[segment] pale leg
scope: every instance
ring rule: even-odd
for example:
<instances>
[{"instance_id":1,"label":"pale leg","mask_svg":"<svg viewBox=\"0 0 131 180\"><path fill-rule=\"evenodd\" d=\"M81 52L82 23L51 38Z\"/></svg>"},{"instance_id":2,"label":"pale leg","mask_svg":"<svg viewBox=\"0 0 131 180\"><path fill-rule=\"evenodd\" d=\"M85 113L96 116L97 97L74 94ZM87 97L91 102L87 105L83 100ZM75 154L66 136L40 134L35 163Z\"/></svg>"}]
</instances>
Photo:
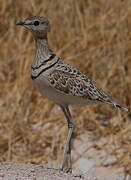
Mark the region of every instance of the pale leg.
<instances>
[{"instance_id":1,"label":"pale leg","mask_svg":"<svg viewBox=\"0 0 131 180\"><path fill-rule=\"evenodd\" d=\"M68 126L68 133L66 143L65 145L63 157L61 167L60 166L61 170L62 170L66 172L72 172L72 168L71 157L71 151L72 139L73 129L74 127L72 119L68 106L64 107L65 106L60 106L62 110L63 111L65 116L67 120Z\"/></svg>"}]
</instances>

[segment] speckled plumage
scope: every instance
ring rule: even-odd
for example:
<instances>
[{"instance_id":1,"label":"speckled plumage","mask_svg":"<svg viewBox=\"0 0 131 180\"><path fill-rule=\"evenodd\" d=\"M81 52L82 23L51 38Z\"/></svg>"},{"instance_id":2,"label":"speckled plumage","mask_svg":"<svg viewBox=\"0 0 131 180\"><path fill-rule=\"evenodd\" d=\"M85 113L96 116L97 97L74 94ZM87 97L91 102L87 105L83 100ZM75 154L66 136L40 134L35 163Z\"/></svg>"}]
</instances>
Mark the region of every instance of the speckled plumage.
<instances>
[{"instance_id":1,"label":"speckled plumage","mask_svg":"<svg viewBox=\"0 0 131 180\"><path fill-rule=\"evenodd\" d=\"M55 66L54 70L49 75L48 79L50 84L59 91L62 91L64 94L72 96L76 96L80 97L84 99L87 99L91 101L98 101L102 102L111 103L111 97L110 97L107 95L101 90L97 88L96 87L91 81L88 77L75 68L71 67L68 63L67 65L63 60L60 60Z\"/></svg>"},{"instance_id":2,"label":"speckled plumage","mask_svg":"<svg viewBox=\"0 0 131 180\"><path fill-rule=\"evenodd\" d=\"M47 34L50 30L50 26L49 22L46 18L35 16L28 18L24 21L17 23L17 25L21 25L31 31L35 39L36 45L36 51L34 59L32 65L32 75L31 75L34 84L44 97L46 97L52 100L61 107L67 120L68 126L68 134L66 143L64 151L64 155L60 169L66 172L72 172L71 159L71 140L73 131L73 127L74 127L72 118L68 107L71 105L82 106L94 103L104 103L109 104L124 110L127 111L128 109L115 102L112 97L111 97L101 90L96 87L87 76L82 73L78 70L72 67L59 57L49 48Z\"/></svg>"}]
</instances>

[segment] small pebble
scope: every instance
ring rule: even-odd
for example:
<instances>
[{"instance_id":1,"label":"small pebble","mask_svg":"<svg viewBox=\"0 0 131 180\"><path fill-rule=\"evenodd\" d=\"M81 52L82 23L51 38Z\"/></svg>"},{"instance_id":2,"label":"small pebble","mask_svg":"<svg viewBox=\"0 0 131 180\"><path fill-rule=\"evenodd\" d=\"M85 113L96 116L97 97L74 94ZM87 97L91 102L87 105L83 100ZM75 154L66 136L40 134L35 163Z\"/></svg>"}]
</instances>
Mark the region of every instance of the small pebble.
<instances>
[{"instance_id":1,"label":"small pebble","mask_svg":"<svg viewBox=\"0 0 131 180\"><path fill-rule=\"evenodd\" d=\"M102 165L107 166L115 164L117 162L117 158L114 156L109 155L103 160Z\"/></svg>"}]
</instances>

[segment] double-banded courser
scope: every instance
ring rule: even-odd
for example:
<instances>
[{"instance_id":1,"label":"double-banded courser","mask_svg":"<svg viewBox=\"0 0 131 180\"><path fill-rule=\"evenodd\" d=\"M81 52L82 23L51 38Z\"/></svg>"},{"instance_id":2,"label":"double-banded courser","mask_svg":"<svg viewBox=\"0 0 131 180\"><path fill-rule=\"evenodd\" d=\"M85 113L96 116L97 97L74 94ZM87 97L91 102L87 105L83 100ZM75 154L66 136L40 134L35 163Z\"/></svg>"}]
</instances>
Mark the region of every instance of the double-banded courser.
<instances>
[{"instance_id":1,"label":"double-banded courser","mask_svg":"<svg viewBox=\"0 0 131 180\"><path fill-rule=\"evenodd\" d=\"M62 59L59 57L49 48L47 35L50 30L50 25L49 21L45 18L37 16L33 16L26 19L16 24L23 26L32 32L33 36L35 40L36 47L36 51L32 66L32 72L31 77L34 84L40 92L42 96L50 99L60 106L67 120L68 126L68 134L61 166L60 169L66 172L72 172L71 155L71 142L74 125L73 124L72 117L69 110L69 105L83 106L88 105L94 103L105 103L124 110L127 111L128 109L115 102L112 97L109 96L104 92L96 87L87 76L82 73L78 70L68 64Z\"/></svg>"}]
</instances>

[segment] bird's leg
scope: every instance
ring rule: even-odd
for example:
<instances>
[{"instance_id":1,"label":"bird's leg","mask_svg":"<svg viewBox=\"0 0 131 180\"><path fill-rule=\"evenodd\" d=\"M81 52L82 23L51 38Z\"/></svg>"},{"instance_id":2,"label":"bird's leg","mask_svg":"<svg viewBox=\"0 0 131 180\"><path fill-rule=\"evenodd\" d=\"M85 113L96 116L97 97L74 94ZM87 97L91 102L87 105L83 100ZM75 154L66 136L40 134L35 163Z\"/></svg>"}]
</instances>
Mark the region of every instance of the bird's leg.
<instances>
[{"instance_id":1,"label":"bird's leg","mask_svg":"<svg viewBox=\"0 0 131 180\"><path fill-rule=\"evenodd\" d=\"M66 142L64 150L63 158L62 160L61 167L60 167L62 171L66 172L70 172L71 174L72 170L71 155L71 149L72 141L72 137L74 125L72 119L72 117L69 110L68 105L67 107L61 106L62 111L63 111L65 116L67 120L68 126L68 133Z\"/></svg>"}]
</instances>

